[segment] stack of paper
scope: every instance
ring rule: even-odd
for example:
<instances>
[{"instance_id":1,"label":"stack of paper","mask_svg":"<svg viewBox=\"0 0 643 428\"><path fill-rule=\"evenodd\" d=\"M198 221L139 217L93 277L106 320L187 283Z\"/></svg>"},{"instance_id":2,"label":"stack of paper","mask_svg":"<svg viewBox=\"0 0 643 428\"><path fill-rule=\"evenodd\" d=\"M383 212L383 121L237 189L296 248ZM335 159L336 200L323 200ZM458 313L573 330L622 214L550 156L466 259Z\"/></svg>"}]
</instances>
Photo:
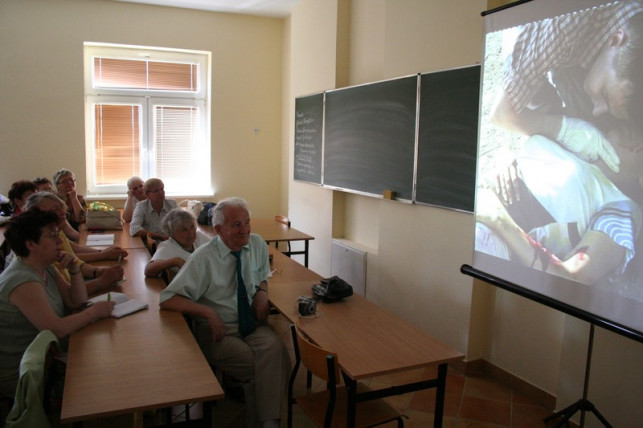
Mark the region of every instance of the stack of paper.
<instances>
[{"instance_id":1,"label":"stack of paper","mask_svg":"<svg viewBox=\"0 0 643 428\"><path fill-rule=\"evenodd\" d=\"M91 234L87 236L87 241L86 245L90 247L101 246L109 246L114 245L114 234Z\"/></svg>"}]
</instances>

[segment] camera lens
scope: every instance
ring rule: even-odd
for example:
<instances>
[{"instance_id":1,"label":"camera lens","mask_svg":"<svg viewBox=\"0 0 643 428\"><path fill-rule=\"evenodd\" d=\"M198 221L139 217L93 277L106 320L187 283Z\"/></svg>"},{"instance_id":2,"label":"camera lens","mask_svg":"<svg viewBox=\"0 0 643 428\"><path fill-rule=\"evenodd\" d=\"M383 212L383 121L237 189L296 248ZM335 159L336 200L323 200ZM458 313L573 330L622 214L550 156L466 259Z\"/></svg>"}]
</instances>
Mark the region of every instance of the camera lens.
<instances>
[{"instance_id":1,"label":"camera lens","mask_svg":"<svg viewBox=\"0 0 643 428\"><path fill-rule=\"evenodd\" d=\"M305 316L311 315L315 314L316 310L316 305L314 301L300 301L298 304L298 311L300 315Z\"/></svg>"},{"instance_id":2,"label":"camera lens","mask_svg":"<svg viewBox=\"0 0 643 428\"><path fill-rule=\"evenodd\" d=\"M316 309L315 303L313 302L309 302L307 306L307 310L309 315L311 315L315 313Z\"/></svg>"}]
</instances>

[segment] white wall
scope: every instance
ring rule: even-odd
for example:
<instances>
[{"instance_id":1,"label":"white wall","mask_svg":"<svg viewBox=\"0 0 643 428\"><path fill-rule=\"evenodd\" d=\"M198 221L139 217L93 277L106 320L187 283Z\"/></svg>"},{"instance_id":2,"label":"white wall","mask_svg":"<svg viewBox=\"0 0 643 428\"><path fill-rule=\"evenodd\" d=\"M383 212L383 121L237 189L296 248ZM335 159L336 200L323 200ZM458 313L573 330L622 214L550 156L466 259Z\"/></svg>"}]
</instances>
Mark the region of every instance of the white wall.
<instances>
[{"instance_id":1,"label":"white wall","mask_svg":"<svg viewBox=\"0 0 643 428\"><path fill-rule=\"evenodd\" d=\"M0 5L0 135L2 157L0 171L0 193L6 194L13 181L51 175L63 166L76 172L80 192L85 192L83 69L83 42L88 41L157 46L211 51L213 72L212 97L212 184L219 198L232 195L244 196L248 200L255 216L270 217L285 208L280 202L281 148L283 20L99 0L1 0ZM261 133L254 135L253 128L259 128Z\"/></svg>"},{"instance_id":2,"label":"white wall","mask_svg":"<svg viewBox=\"0 0 643 428\"><path fill-rule=\"evenodd\" d=\"M508 292L462 275L458 270L463 263L470 263L473 239L473 219L471 215L432 207L405 204L327 190L289 180L289 216L316 237L310 265L322 275L327 274L330 234L374 248L368 257L367 292L368 297L465 353L469 359L483 359L559 398L559 408L580 398L587 340L587 324ZM340 86L337 77L347 73L349 86L422 72L442 70L481 62L483 29L481 13L488 6L485 0L350 0L350 54L345 62L340 54L333 58L332 47L337 45L337 18L332 16L338 9L335 1L303 0L290 17L291 60L289 69L291 97L304 95ZM590 398L615 426L634 426L643 419L642 393L641 345L600 329L596 338ZM291 123L283 144L293 147ZM310 46L325 46L312 56ZM588 426L596 426L596 420L588 417ZM292 148L287 163L292 167ZM293 116L292 99L288 115Z\"/></svg>"},{"instance_id":3,"label":"white wall","mask_svg":"<svg viewBox=\"0 0 643 428\"><path fill-rule=\"evenodd\" d=\"M309 185L291 181L289 188L289 215L294 222L308 222L309 230L316 238L311 267L322 274L327 273L327 260L330 250L328 225L332 223L334 237L345 238L374 249L375 253L368 256L368 273L367 296L464 352L467 347L469 332L472 280L458 273L460 265L471 261L472 215L424 206L403 204L336 192ZM460 65L469 65L479 61L482 27L479 12L484 9L484 1L479 0L477 8L470 0L455 3L407 1L350 1L350 53L347 63L338 63L332 52L312 47L324 43L332 51L337 44L337 7L334 2L303 0L291 14L291 87L293 97L333 88L334 78L340 73L327 65L347 68L352 84ZM464 16L470 21L458 27L478 29L471 46L459 46L455 55L443 60L445 53L455 50L448 38L441 43L425 43L432 37L430 28L442 27L452 33L449 23ZM341 204L343 212L338 214L332 204ZM423 52L427 45L434 46L435 52ZM313 69L309 64L328 61ZM447 322L443 316L445 311L450 311ZM431 61L421 60L417 56L425 56ZM288 161L292 165L292 149ZM293 140L289 133L287 145ZM309 57L314 50L315 59ZM461 35L456 40L467 39Z\"/></svg>"},{"instance_id":4,"label":"white wall","mask_svg":"<svg viewBox=\"0 0 643 428\"><path fill-rule=\"evenodd\" d=\"M292 177L294 145L294 113L294 97L320 92L335 87L336 78L337 12L338 5L337 0L325 0L308 2L304 1L296 6L289 21L290 30L289 71L291 78L289 89L290 98L285 102L290 107L284 113L290 118L289 129L283 141L288 147L288 168L289 172L288 201L288 214L292 222L292 226L316 237L310 244L310 253L312 257L308 266L323 276L330 276L330 248L332 224L332 193L320 187L293 181Z\"/></svg>"}]
</instances>

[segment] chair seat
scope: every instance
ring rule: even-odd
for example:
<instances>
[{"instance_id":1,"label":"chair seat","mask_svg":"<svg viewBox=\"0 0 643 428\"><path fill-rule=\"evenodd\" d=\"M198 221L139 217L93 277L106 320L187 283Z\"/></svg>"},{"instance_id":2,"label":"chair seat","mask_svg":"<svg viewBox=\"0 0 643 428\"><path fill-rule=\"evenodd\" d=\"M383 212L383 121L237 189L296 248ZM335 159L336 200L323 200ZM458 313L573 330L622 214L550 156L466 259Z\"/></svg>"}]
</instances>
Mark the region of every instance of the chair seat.
<instances>
[{"instance_id":1,"label":"chair seat","mask_svg":"<svg viewBox=\"0 0 643 428\"><path fill-rule=\"evenodd\" d=\"M382 399L359 402L356 407L356 427L368 427L385 423L406 416L395 409ZM296 402L308 417L318 426L323 426L329 394L327 390L295 398ZM337 387L337 397L333 414L332 427L346 427L347 399L347 392L345 387Z\"/></svg>"}]
</instances>

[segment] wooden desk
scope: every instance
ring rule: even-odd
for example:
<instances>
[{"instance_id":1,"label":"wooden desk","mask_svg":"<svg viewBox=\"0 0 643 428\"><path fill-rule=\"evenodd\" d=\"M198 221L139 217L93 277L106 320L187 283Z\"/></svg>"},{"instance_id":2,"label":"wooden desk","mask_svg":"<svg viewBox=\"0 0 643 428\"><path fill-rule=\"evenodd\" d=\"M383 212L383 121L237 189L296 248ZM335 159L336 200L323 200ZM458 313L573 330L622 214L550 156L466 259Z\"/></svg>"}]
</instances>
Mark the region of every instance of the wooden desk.
<instances>
[{"instance_id":1,"label":"wooden desk","mask_svg":"<svg viewBox=\"0 0 643 428\"><path fill-rule=\"evenodd\" d=\"M70 341L61 415L61 423L69 423L115 415L134 413L149 409L163 408L185 403L209 401L224 398L224 393L206 361L180 313L169 311L161 311L158 304L160 292L165 286L160 278L144 278L144 266L150 257L146 249L128 249L130 254L122 264L127 280L115 290L149 303L150 308L119 319L112 318L101 320L78 331L71 336Z\"/></svg>"},{"instance_id":2,"label":"wooden desk","mask_svg":"<svg viewBox=\"0 0 643 428\"><path fill-rule=\"evenodd\" d=\"M301 254L304 255L304 266L308 267L309 241L314 239L314 237L291 227L289 227L272 219L251 218L251 226L252 232L258 234L268 243L275 243L276 245L280 242L304 241L304 251L297 251L283 252L288 256ZM202 225L198 224L198 229L209 236L214 236L216 233L213 226Z\"/></svg>"},{"instance_id":3,"label":"wooden desk","mask_svg":"<svg viewBox=\"0 0 643 428\"><path fill-rule=\"evenodd\" d=\"M132 237L129 233L129 223L125 223L122 230L107 230L98 232L96 231L87 231L84 225L81 227L79 244L86 245L87 241L87 236L91 235L114 234L114 245L115 245L127 250L141 248L146 248L142 239L138 236Z\"/></svg>"},{"instance_id":4,"label":"wooden desk","mask_svg":"<svg viewBox=\"0 0 643 428\"><path fill-rule=\"evenodd\" d=\"M131 237L129 234L129 223L125 223L122 230L108 230L97 232L99 231L87 231L86 226L81 224L79 244L86 245L88 235L114 234L114 245L119 246L124 249L139 248L145 248L145 245L140 237ZM4 233L7 226L0 226L0 245L4 240Z\"/></svg>"},{"instance_id":5,"label":"wooden desk","mask_svg":"<svg viewBox=\"0 0 643 428\"><path fill-rule=\"evenodd\" d=\"M349 405L348 426L355 426L355 404L360 401L436 387L436 392L434 427L440 427L442 423L447 365L463 358L462 354L415 327L394 314L357 295L332 304L321 304L318 308L319 318L299 318L295 303L300 295L312 296L311 285L319 281L319 276L313 273L304 274L295 266L290 266L287 261L275 254L272 262L286 271L291 268L298 273L281 277L277 274L270 283L269 298L274 307L318 345L337 353L344 379L349 389ZM363 396L355 393L356 381L391 373L425 367L438 364L438 378L394 386ZM293 280L300 275L301 280Z\"/></svg>"},{"instance_id":6,"label":"wooden desk","mask_svg":"<svg viewBox=\"0 0 643 428\"><path fill-rule=\"evenodd\" d=\"M279 284L300 281L309 281L311 285L319 282L322 278L321 276L297 262L291 259L275 247L269 246L268 249L273 258L271 265L271 269L274 271L271 277L268 281L270 285L275 284L276 286Z\"/></svg>"}]
</instances>

